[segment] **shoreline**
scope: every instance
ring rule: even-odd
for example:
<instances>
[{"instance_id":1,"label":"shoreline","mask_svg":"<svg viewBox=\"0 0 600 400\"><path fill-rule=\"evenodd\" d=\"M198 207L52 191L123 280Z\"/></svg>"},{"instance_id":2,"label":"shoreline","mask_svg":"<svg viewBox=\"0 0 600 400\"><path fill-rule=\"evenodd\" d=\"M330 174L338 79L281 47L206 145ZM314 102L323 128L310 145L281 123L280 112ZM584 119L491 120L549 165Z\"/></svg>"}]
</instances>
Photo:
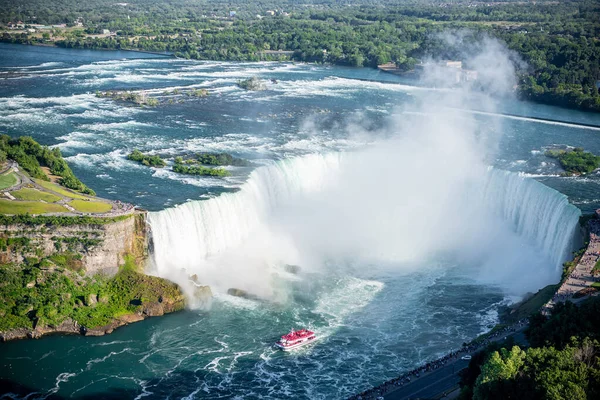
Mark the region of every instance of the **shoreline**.
<instances>
[{"instance_id":1,"label":"shoreline","mask_svg":"<svg viewBox=\"0 0 600 400\"><path fill-rule=\"evenodd\" d=\"M64 336L73 336L77 335L89 337L105 336L112 333L115 329L151 318L182 311L183 309L162 310L162 313L154 313L150 310L157 308L148 306L148 309L141 312L126 314L114 319L108 324L100 327L90 328L81 325L69 318L59 325L55 327L46 326L44 327L37 327L33 329L23 328L17 328L12 330L0 332L0 343L5 343L11 341L30 339L39 339L48 336L53 336L57 335Z\"/></svg>"},{"instance_id":2,"label":"shoreline","mask_svg":"<svg viewBox=\"0 0 600 400\"><path fill-rule=\"evenodd\" d=\"M406 386L430 375L437 370L454 364L462 360L466 361L462 357L472 355L492 342L502 340L523 331L528 327L529 321L527 317L509 325L503 325L500 320L498 324L489 331L464 344L462 348L456 351L452 350L447 354L439 358L420 365L398 376L348 398L348 400L374 400L389 395ZM600 261L600 208L596 213L595 218L588 221L589 227L587 231L589 242L582 256L573 256L573 261L578 260L577 264L569 274L555 285L554 296L550 301L543 304L539 309L546 316L550 309L549 305L553 302L554 298L562 293L563 287L568 284L574 273L578 272L582 260L591 253L595 253L596 258L594 262ZM543 292L545 288L541 288L536 294L518 304L512 311L517 311L519 307L525 304L537 295ZM574 301L575 305L594 295L598 295L600 291L591 294L587 293ZM573 293L564 297L563 301L571 300ZM586 268L591 270L588 264ZM444 391L444 396L448 393Z\"/></svg>"},{"instance_id":3,"label":"shoreline","mask_svg":"<svg viewBox=\"0 0 600 400\"><path fill-rule=\"evenodd\" d=\"M69 317L58 326L48 326L31 328L17 328L0 332L0 343L11 341L26 339L39 339L45 336L58 335L102 336L112 333L115 329L153 317L158 317L181 311L185 309L185 301L177 302L159 302L146 303L141 310L116 317L109 323L105 325L91 328L85 327Z\"/></svg>"},{"instance_id":4,"label":"shoreline","mask_svg":"<svg viewBox=\"0 0 600 400\"><path fill-rule=\"evenodd\" d=\"M181 59L174 54L176 53L160 52L156 52L137 49L123 48L119 49L99 48L82 48L70 47L72 48L58 46L54 43L50 44L44 43L17 43L0 41L2 43L44 47L75 50L102 51L124 51L133 52L156 55L170 58ZM600 110L570 106L567 104L558 104L553 102L537 100L527 96L523 93L517 91L517 100L525 102L529 102L533 104L540 104L594 114L599 114ZM379 68L380 66L373 67L365 66L355 68L357 68L373 70L392 75L399 76L414 74L414 71L410 71L401 73L396 72ZM239 62L259 63L264 61L219 60L210 59L189 59L199 61L232 62L232 63ZM271 60L275 62L283 63L288 62L297 63L301 61L290 60L285 61L277 60ZM337 66L344 67L341 65L327 63L323 63L323 65ZM579 124L579 125L600 128L600 126L594 125ZM394 84L395 82L379 81L373 80L373 82L389 83ZM510 117L521 117L517 115L503 114ZM566 121L557 121L549 120L552 122L557 122L570 123ZM367 78L361 80L370 81Z\"/></svg>"},{"instance_id":5,"label":"shoreline","mask_svg":"<svg viewBox=\"0 0 600 400\"><path fill-rule=\"evenodd\" d=\"M511 336L522 332L528 327L529 321L526 319L501 329L491 330L487 333L476 338L470 342L465 344L458 350L453 350L441 357L421 365L394 378L390 379L379 385L352 396L347 400L374 400L391 394L419 380L428 377L440 369L451 366L461 361L470 361L464 356L471 356L481 349L493 342L504 340ZM465 368L461 368L455 371L458 372Z\"/></svg>"}]
</instances>

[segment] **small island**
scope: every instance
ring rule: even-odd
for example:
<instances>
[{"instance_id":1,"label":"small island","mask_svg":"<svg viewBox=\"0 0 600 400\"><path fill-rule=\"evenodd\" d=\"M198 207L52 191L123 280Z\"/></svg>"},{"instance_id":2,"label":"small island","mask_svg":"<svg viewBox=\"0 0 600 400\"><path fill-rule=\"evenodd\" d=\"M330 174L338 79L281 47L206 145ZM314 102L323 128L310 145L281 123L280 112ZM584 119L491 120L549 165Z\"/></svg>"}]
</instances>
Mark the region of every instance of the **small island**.
<instances>
[{"instance_id":1,"label":"small island","mask_svg":"<svg viewBox=\"0 0 600 400\"><path fill-rule=\"evenodd\" d=\"M226 177L231 175L230 171L224 168L218 168L216 167L229 166L247 167L255 165L249 161L235 157L226 153L200 153L190 158L185 159L181 156L175 157L172 170L177 173L191 175L221 177ZM146 166L161 168L166 166L166 162L159 155L147 155L136 149L126 157L130 160L138 162Z\"/></svg>"},{"instance_id":2,"label":"small island","mask_svg":"<svg viewBox=\"0 0 600 400\"><path fill-rule=\"evenodd\" d=\"M214 168L206 167L200 164L194 160L188 160L184 161L182 157L175 157L175 163L173 167L173 171L178 173L192 175L209 176L224 177L232 175L229 171L223 168Z\"/></svg>"},{"instance_id":3,"label":"small island","mask_svg":"<svg viewBox=\"0 0 600 400\"><path fill-rule=\"evenodd\" d=\"M218 166L237 166L244 167L253 165L252 163L246 160L240 158L234 157L227 153L201 153L197 155L197 159L200 164Z\"/></svg>"},{"instance_id":4,"label":"small island","mask_svg":"<svg viewBox=\"0 0 600 400\"><path fill-rule=\"evenodd\" d=\"M128 91L113 90L104 92L97 91L95 96L102 98L111 98L111 99L125 102L140 106L145 106L154 107L160 105L159 101L155 98L148 96L145 91L138 92Z\"/></svg>"},{"instance_id":5,"label":"small island","mask_svg":"<svg viewBox=\"0 0 600 400\"><path fill-rule=\"evenodd\" d=\"M258 78L257 77L253 77L248 79L242 80L237 83L240 88L251 91L259 91L266 90L266 86L264 82Z\"/></svg>"},{"instance_id":6,"label":"small island","mask_svg":"<svg viewBox=\"0 0 600 400\"><path fill-rule=\"evenodd\" d=\"M157 155L150 155L144 154L136 149L126 157L130 160L138 162L146 166L158 167L159 168L167 166L165 162L161 157Z\"/></svg>"},{"instance_id":7,"label":"small island","mask_svg":"<svg viewBox=\"0 0 600 400\"><path fill-rule=\"evenodd\" d=\"M573 149L551 149L546 151L545 155L549 157L556 158L568 176L589 174L600 167L600 156L597 156L590 152L584 151L583 148L578 147Z\"/></svg>"}]
</instances>

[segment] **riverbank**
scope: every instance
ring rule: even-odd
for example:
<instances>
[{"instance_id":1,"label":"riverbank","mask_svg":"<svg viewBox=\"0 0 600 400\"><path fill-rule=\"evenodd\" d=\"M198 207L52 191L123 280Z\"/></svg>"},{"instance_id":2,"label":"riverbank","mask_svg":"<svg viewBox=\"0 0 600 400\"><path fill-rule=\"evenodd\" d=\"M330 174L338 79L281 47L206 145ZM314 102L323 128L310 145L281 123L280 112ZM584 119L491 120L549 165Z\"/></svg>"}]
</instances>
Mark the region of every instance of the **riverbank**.
<instances>
[{"instance_id":1,"label":"riverbank","mask_svg":"<svg viewBox=\"0 0 600 400\"><path fill-rule=\"evenodd\" d=\"M462 348L456 351L452 351L446 355L423 365L401 375L396 378L387 381L380 385L350 397L348 400L375 400L381 397L399 399L406 398L403 396L394 396L394 392L396 392L411 385L416 386L419 381L424 381L431 377L438 371L450 367L460 365L460 367L453 368L452 375L456 374L467 366L471 356L491 343L506 340L509 336L521 333L527 328L529 320L525 319L510 326L504 327L500 329L495 329L469 343L465 343ZM417 392L422 391L420 387Z\"/></svg>"},{"instance_id":2,"label":"riverbank","mask_svg":"<svg viewBox=\"0 0 600 400\"><path fill-rule=\"evenodd\" d=\"M543 307L543 313L548 315L556 304L570 301L577 304L592 296L598 295L600 290L600 277L594 269L596 264L600 262L600 219L598 217L587 222L588 237L589 241L584 253L579 258L575 266L571 270L554 295ZM600 209L596 211L596 216L600 215Z\"/></svg>"},{"instance_id":3,"label":"riverbank","mask_svg":"<svg viewBox=\"0 0 600 400\"><path fill-rule=\"evenodd\" d=\"M491 343L505 339L509 336L524 332L528 325L528 317L540 311L545 315L549 315L552 308L557 302L571 301L575 303L582 302L591 296L597 295L600 289L591 286L600 281L600 277L596 277L592 271L596 263L600 262L600 209L596 211L596 217L586 221L589 238L589 243L582 254L576 254L574 259L576 266L572 268L561 282L555 285L549 285L523 301L502 316L500 321L508 323L503 325L498 325L487 333L466 344L459 351L453 351L442 357L427 363L386 382L349 398L349 400L374 400L382 397L395 400L412 398L419 393L420 397L423 391L431 388L439 381L448 379L454 376L449 385L433 388L433 392L437 395L441 393L443 398L448 391L456 392L456 386L459 380L458 372L467 367L471 356ZM460 367L452 368L452 373L448 373L438 380L430 379L440 370L459 365L462 360ZM416 389L403 391L412 394L411 396L395 394L409 385L413 385ZM429 381L426 386L418 384L419 380Z\"/></svg>"},{"instance_id":4,"label":"riverbank","mask_svg":"<svg viewBox=\"0 0 600 400\"><path fill-rule=\"evenodd\" d=\"M127 47L95 47L87 48L59 46L55 43L28 41L24 41L20 39L9 36L10 40L0 36L0 42L26 45L47 47L51 48L96 50L103 51L125 51L156 55L161 56L175 58L185 58L183 57L178 57L176 53L172 52L159 52ZM520 100L535 103L561 107L576 110L596 113L600 111L599 109L587 107L583 107L570 103L568 99L555 96L554 97L534 96L530 95L524 88L520 87L517 90L517 94ZM373 70L378 70L387 73L399 76L408 76L412 78L418 78L418 74L414 70L408 71L401 70L397 68L385 67L381 69L382 65L376 66L360 66L357 68L365 68ZM200 61L222 61L235 62L242 61L236 59L224 60L220 58L191 58ZM284 60L275 59L266 61L281 62L307 62L300 60L286 59ZM339 64L325 62L321 62L321 64L334 66ZM255 62L262 62L266 60L261 60Z\"/></svg>"}]
</instances>

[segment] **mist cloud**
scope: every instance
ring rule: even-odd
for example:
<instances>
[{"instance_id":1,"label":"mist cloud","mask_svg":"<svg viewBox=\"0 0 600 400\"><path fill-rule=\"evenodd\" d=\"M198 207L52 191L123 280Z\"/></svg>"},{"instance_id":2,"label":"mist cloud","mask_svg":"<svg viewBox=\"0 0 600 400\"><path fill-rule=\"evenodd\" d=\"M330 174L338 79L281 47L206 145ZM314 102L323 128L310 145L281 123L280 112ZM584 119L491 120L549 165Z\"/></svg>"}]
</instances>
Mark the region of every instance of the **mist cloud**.
<instances>
[{"instance_id":1,"label":"mist cloud","mask_svg":"<svg viewBox=\"0 0 600 400\"><path fill-rule=\"evenodd\" d=\"M513 222L506 220L501 211L505 205L488 196L490 181L489 163L493 158L502 128L456 109L476 108L494 111L495 97L511 95L515 81L515 65L504 45L485 37L464 62L478 73L478 80L463 82L455 87L449 88L449 70L434 63L427 64L423 80L433 89L416 91L414 103L403 105L374 136L377 140L363 149L342 154L315 155L289 160L255 171L240 192L201 202L194 202L151 216L157 246L156 267L160 275L171 277L194 273L217 290L238 287L267 298L284 301L285 296L273 281L273 274L282 264L298 264L306 271L321 273L330 269L340 270L352 266L353 273L373 276L380 269L405 274L429 261L469 266L474 279L501 286L509 293L519 295L536 289L558 278L557 260L542 251L540 235L520 236ZM368 134L369 121L351 121L345 126L352 134L362 137ZM318 124L312 119L303 125L303 129L318 129ZM449 41L460 44L460 36L448 36Z\"/></svg>"}]
</instances>

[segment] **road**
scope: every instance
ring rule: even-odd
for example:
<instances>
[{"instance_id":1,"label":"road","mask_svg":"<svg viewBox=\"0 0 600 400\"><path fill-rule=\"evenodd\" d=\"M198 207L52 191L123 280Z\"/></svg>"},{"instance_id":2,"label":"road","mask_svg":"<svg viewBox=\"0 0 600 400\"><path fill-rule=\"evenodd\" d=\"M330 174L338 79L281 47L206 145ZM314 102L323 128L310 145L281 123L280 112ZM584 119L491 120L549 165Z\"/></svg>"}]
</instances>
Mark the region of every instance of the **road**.
<instances>
[{"instance_id":1,"label":"road","mask_svg":"<svg viewBox=\"0 0 600 400\"><path fill-rule=\"evenodd\" d=\"M447 366L438 369L384 396L385 400L391 400L426 399L433 398L442 393L448 391L458 385L460 378L458 372L468 366L469 361L460 359Z\"/></svg>"},{"instance_id":2,"label":"road","mask_svg":"<svg viewBox=\"0 0 600 400\"><path fill-rule=\"evenodd\" d=\"M468 366L469 360L458 359L452 363L426 374L395 390L383 396L385 400L401 400L430 399L439 397L457 386L460 380L459 372ZM518 331L513 333L509 333L493 339L493 341L503 340L509 336L513 337L516 344L522 347L528 344L524 334L524 327Z\"/></svg>"}]
</instances>

